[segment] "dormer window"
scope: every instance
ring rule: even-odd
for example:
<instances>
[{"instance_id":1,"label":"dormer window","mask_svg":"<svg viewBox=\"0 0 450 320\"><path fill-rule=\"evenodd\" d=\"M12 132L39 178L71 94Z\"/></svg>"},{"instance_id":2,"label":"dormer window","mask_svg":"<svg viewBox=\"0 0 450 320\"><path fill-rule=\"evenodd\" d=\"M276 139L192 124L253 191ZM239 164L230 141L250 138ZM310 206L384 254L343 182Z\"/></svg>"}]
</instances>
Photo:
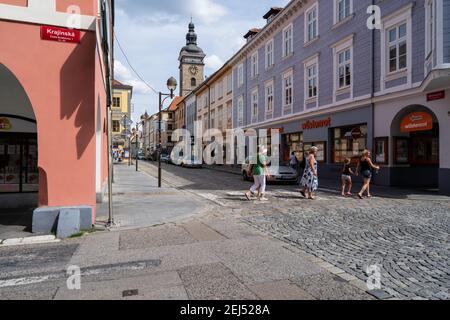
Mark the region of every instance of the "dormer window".
<instances>
[{"instance_id":1,"label":"dormer window","mask_svg":"<svg viewBox=\"0 0 450 320\"><path fill-rule=\"evenodd\" d=\"M273 7L262 17L267 20L267 24L271 23L278 15L283 9L284 8L277 7Z\"/></svg>"}]
</instances>

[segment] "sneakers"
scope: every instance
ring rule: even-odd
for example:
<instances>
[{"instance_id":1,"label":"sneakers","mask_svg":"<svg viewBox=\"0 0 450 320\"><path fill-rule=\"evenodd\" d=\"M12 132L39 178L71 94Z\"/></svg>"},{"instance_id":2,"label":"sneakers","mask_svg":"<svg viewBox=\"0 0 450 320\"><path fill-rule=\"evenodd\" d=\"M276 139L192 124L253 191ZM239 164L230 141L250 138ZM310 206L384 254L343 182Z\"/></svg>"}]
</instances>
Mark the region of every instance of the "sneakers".
<instances>
[{"instance_id":1,"label":"sneakers","mask_svg":"<svg viewBox=\"0 0 450 320\"><path fill-rule=\"evenodd\" d=\"M270 200L264 197L262 197L258 199L260 200L258 201L268 201Z\"/></svg>"}]
</instances>

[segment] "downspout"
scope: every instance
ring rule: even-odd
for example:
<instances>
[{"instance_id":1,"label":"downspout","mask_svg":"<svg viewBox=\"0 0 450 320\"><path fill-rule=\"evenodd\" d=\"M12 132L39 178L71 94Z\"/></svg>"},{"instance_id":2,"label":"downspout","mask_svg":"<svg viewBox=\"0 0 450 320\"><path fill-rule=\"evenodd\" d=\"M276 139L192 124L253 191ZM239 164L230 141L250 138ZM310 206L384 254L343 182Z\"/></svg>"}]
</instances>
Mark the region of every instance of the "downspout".
<instances>
[{"instance_id":1,"label":"downspout","mask_svg":"<svg viewBox=\"0 0 450 320\"><path fill-rule=\"evenodd\" d=\"M371 106L372 136L372 149L375 155L376 153L375 147L376 149L375 140L375 105L374 101L375 93L375 64L374 60L375 56L375 28L372 28L371 35L371 73L372 71L371 78ZM372 0L372 9L375 5L375 1L377 0Z\"/></svg>"}]
</instances>

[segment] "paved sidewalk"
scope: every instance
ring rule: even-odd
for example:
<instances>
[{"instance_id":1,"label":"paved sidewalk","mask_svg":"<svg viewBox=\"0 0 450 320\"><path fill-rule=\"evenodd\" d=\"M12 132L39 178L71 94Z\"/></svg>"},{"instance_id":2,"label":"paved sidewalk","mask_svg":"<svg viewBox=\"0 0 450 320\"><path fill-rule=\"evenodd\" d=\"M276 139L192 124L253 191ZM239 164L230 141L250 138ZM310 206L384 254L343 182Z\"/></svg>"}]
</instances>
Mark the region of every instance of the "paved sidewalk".
<instances>
[{"instance_id":1,"label":"paved sidewalk","mask_svg":"<svg viewBox=\"0 0 450 320\"><path fill-rule=\"evenodd\" d=\"M193 216L205 209L205 205L190 195L178 190L171 188L157 188L157 179L141 171L136 172L135 167L117 163L114 167L114 174L115 182L113 185L113 216L118 228L122 229L143 228L174 221L178 219ZM97 223L101 225L108 221L108 206L107 197L105 197L105 202L97 206Z\"/></svg>"}]
</instances>

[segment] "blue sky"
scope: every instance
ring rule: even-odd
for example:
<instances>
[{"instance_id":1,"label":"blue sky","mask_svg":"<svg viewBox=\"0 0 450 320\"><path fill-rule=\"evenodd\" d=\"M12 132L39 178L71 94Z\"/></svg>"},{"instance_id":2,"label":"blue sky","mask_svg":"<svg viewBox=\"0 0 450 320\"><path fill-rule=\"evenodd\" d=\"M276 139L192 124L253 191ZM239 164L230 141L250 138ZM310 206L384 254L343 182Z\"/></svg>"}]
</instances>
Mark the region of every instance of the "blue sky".
<instances>
[{"instance_id":1,"label":"blue sky","mask_svg":"<svg viewBox=\"0 0 450 320\"><path fill-rule=\"evenodd\" d=\"M284 6L290 1L286 0L161 0L116 0L116 34L132 65L151 86L158 90L165 90L166 80L172 75L178 79L178 57L180 50L185 44L188 24L192 15L198 37L198 43L207 55L205 75L210 75L234 54L244 43L243 35L252 27L262 27L265 23L262 17L271 6ZM147 110L149 114L157 112L158 106L158 97L150 90L133 74L116 44L115 55L115 75L118 80L134 86L133 102L134 106L134 117L137 118Z\"/></svg>"}]
</instances>

